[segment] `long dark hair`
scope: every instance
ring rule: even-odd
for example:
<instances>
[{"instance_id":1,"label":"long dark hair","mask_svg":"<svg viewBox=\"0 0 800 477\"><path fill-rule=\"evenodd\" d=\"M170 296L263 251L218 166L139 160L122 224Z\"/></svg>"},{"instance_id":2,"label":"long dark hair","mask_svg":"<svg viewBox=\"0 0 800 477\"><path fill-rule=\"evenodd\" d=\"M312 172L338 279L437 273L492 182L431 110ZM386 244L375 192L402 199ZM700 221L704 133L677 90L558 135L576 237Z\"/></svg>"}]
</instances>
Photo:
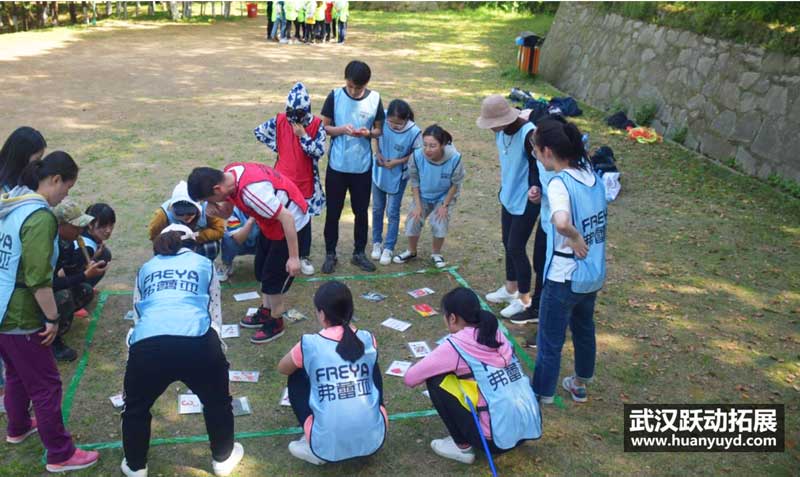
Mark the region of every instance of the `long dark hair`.
<instances>
[{"instance_id":1,"label":"long dark hair","mask_svg":"<svg viewBox=\"0 0 800 477\"><path fill-rule=\"evenodd\" d=\"M389 103L386 116L389 117L395 117L402 120L407 121L414 121L414 115L413 111L410 106L407 102L401 99L394 99Z\"/></svg>"},{"instance_id":2,"label":"long dark hair","mask_svg":"<svg viewBox=\"0 0 800 477\"><path fill-rule=\"evenodd\" d=\"M114 209L109 205L105 203L96 203L89 206L86 210L86 214L90 215L94 217L93 224L101 227L112 224L115 224L116 218Z\"/></svg>"},{"instance_id":3,"label":"long dark hair","mask_svg":"<svg viewBox=\"0 0 800 477\"><path fill-rule=\"evenodd\" d=\"M41 181L48 177L57 175L61 177L62 181L74 181L77 177L79 168L70 155L62 151L54 151L43 158L29 163L22 172L19 178L19 184L24 185L32 190L37 190Z\"/></svg>"},{"instance_id":4,"label":"long dark hair","mask_svg":"<svg viewBox=\"0 0 800 477\"><path fill-rule=\"evenodd\" d=\"M160 234L153 240L153 246L154 254L157 255L173 256L177 254L180 249L184 247L194 250L195 246L195 240L181 240L182 233L179 231L173 231Z\"/></svg>"},{"instance_id":5,"label":"long dark hair","mask_svg":"<svg viewBox=\"0 0 800 477\"><path fill-rule=\"evenodd\" d=\"M586 153L582 139L582 134L575 124L567 121L549 118L538 121L534 136L534 140L540 149L547 147L560 159L568 161L570 167L577 169L584 168L588 168L588 164L586 160Z\"/></svg>"},{"instance_id":6,"label":"long dark hair","mask_svg":"<svg viewBox=\"0 0 800 477\"><path fill-rule=\"evenodd\" d=\"M18 185L19 179L22 172L29 163L31 156L47 147L46 141L40 132L31 127L24 126L17 129L8 137L0 151L0 185L7 185L11 187Z\"/></svg>"},{"instance_id":7,"label":"long dark hair","mask_svg":"<svg viewBox=\"0 0 800 477\"><path fill-rule=\"evenodd\" d=\"M476 294L471 289L463 287L457 287L445 294L441 301L441 306L445 317L451 314L453 314L463 319L464 321L478 330L477 342L488 347L496 349L502 345L497 341L498 322L494 314L483 309Z\"/></svg>"},{"instance_id":8,"label":"long dark hair","mask_svg":"<svg viewBox=\"0 0 800 477\"><path fill-rule=\"evenodd\" d=\"M352 294L345 283L337 281L333 281L323 284L315 293L313 301L317 310L324 312L326 321L333 326L342 326L344 331L341 340L337 346L336 351L345 361L354 362L364 355L364 344L356 335L350 326L354 308Z\"/></svg>"},{"instance_id":9,"label":"long dark hair","mask_svg":"<svg viewBox=\"0 0 800 477\"><path fill-rule=\"evenodd\" d=\"M437 124L432 125L427 127L423 132L423 137L430 136L434 138L443 146L451 144L453 140L452 135Z\"/></svg>"}]
</instances>

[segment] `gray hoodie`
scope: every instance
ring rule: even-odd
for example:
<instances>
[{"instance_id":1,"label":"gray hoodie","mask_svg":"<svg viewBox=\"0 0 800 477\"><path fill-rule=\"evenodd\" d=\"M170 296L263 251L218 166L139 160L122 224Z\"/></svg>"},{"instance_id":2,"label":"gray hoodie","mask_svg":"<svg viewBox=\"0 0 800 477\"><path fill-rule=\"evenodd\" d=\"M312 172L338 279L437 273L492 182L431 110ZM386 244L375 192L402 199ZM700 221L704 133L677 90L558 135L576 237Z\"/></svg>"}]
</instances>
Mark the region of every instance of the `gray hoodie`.
<instances>
[{"instance_id":1,"label":"gray hoodie","mask_svg":"<svg viewBox=\"0 0 800 477\"><path fill-rule=\"evenodd\" d=\"M2 219L21 206L35 202L39 202L48 207L50 206L45 199L34 191L25 186L17 186L7 193L0 195L0 219Z\"/></svg>"}]
</instances>

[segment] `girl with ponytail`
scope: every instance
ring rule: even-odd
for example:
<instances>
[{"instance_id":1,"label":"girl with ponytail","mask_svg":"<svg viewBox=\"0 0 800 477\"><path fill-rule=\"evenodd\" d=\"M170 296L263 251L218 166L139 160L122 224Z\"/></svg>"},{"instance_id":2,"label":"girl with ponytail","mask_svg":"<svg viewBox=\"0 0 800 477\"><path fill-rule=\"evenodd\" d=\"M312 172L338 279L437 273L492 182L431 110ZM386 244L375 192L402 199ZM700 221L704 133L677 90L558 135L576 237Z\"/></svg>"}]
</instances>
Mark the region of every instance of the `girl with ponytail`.
<instances>
[{"instance_id":1,"label":"girl with ponytail","mask_svg":"<svg viewBox=\"0 0 800 477\"><path fill-rule=\"evenodd\" d=\"M356 329L351 323L354 310L352 294L344 282L332 281L324 284L317 290L313 299L318 321L322 329L319 333L303 335L301 339L279 362L277 370L288 377L288 397L294 412L304 431L303 437L289 444L289 451L294 457L316 465L371 455L379 450L383 443L389 420L383 404L382 378L377 359L377 342L369 331Z\"/></svg>"},{"instance_id":2,"label":"girl with ponytail","mask_svg":"<svg viewBox=\"0 0 800 477\"><path fill-rule=\"evenodd\" d=\"M482 447L480 432L484 436L493 455L508 451L528 439L538 439L541 434L541 419L537 403L531 390L529 381L513 352L512 346L498 327L497 319L492 313L483 309L476 294L468 288L458 287L447 293L441 303L445 326L450 333L445 341L428 355L409 369L403 381L411 388L426 383L432 403L449 432L449 436L431 441L432 450L440 456L468 464L475 461L474 447ZM478 414L481 429L476 428L473 418L463 396L471 394L463 389L477 389L471 399Z\"/></svg>"}]
</instances>

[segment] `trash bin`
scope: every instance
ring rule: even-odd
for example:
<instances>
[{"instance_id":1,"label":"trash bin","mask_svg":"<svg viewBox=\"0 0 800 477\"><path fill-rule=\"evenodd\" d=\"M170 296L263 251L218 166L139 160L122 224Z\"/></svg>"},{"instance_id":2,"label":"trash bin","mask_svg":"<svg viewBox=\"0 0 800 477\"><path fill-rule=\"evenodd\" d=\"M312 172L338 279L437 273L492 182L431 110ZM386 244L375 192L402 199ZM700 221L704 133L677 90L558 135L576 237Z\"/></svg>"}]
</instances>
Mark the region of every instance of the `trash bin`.
<instances>
[{"instance_id":1,"label":"trash bin","mask_svg":"<svg viewBox=\"0 0 800 477\"><path fill-rule=\"evenodd\" d=\"M516 38L515 43L519 47L518 56L518 69L523 72L532 75L538 74L539 57L540 51L538 45L542 38L531 32L523 32Z\"/></svg>"},{"instance_id":2,"label":"trash bin","mask_svg":"<svg viewBox=\"0 0 800 477\"><path fill-rule=\"evenodd\" d=\"M258 8L256 3L249 3L245 6L247 6L247 14L248 18L253 18L257 17L258 9Z\"/></svg>"}]
</instances>

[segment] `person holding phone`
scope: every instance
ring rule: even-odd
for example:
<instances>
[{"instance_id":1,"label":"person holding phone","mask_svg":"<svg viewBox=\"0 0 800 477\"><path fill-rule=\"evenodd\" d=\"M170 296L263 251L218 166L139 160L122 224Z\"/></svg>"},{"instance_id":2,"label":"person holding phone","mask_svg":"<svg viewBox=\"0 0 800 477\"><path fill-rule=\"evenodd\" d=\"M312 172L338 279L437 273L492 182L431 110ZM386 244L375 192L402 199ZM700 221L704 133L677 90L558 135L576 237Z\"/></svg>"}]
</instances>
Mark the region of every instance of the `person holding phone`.
<instances>
[{"instance_id":1,"label":"person holding phone","mask_svg":"<svg viewBox=\"0 0 800 477\"><path fill-rule=\"evenodd\" d=\"M296 185L306 200L311 217L320 215L326 201L319 174L318 163L324 154L327 134L320 117L312 115L310 96L302 82L297 82L287 96L285 112L279 114L256 127L253 132L257 139L279 155L273 169L288 178ZM310 259L311 242L307 241L300 250L301 264L301 272L305 275L313 275L316 271ZM309 221L309 235L311 225Z\"/></svg>"}]
</instances>

